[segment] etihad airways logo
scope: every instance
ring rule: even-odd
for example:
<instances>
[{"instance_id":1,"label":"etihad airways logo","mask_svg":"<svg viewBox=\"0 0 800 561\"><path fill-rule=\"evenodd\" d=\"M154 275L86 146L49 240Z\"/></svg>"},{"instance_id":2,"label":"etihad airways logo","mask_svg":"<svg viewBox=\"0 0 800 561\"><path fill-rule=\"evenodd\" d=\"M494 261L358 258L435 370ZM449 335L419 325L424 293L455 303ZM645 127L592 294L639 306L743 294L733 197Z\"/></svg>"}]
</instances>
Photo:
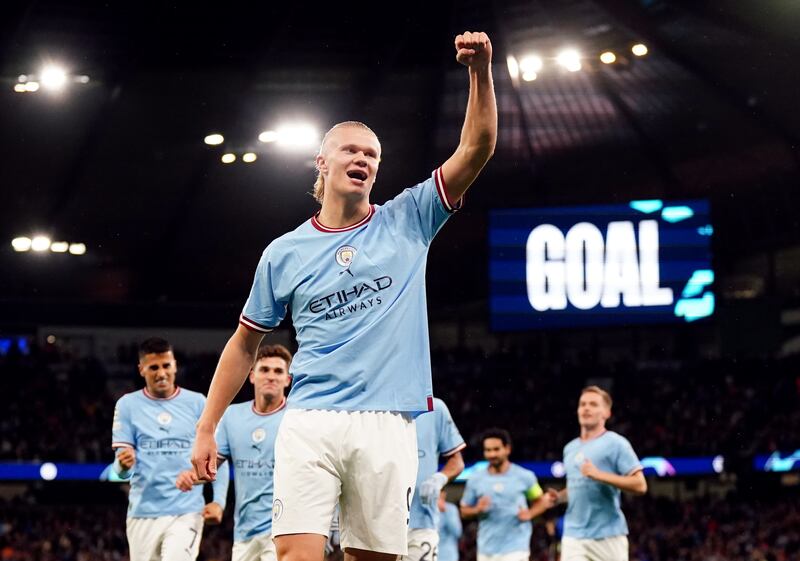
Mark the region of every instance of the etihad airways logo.
<instances>
[{"instance_id":1,"label":"etihad airways logo","mask_svg":"<svg viewBox=\"0 0 800 561\"><path fill-rule=\"evenodd\" d=\"M318 314L325 313L325 318L330 319L358 311L367 309L383 303L379 293L389 288L393 282L392 278L388 276L382 276L371 281L357 283L353 287L335 292L312 300L309 304L309 311Z\"/></svg>"}]
</instances>

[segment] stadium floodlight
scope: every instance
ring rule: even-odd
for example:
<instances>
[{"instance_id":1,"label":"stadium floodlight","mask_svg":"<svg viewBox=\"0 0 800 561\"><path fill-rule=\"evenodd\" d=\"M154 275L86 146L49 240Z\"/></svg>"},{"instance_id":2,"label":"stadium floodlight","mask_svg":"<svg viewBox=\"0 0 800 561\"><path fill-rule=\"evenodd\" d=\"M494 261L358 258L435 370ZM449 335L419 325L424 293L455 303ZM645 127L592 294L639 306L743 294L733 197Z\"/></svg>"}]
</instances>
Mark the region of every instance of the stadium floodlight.
<instances>
[{"instance_id":1,"label":"stadium floodlight","mask_svg":"<svg viewBox=\"0 0 800 561\"><path fill-rule=\"evenodd\" d=\"M307 124L295 124L279 127L277 131L278 137L277 143L281 146L290 149L303 149L316 146L319 142L319 135L315 128Z\"/></svg>"},{"instance_id":2,"label":"stadium floodlight","mask_svg":"<svg viewBox=\"0 0 800 561\"><path fill-rule=\"evenodd\" d=\"M39 90L40 86L39 82L33 81L29 81L25 83L25 88L26 92L35 92Z\"/></svg>"},{"instance_id":3,"label":"stadium floodlight","mask_svg":"<svg viewBox=\"0 0 800 561\"><path fill-rule=\"evenodd\" d=\"M48 462L41 464L40 471L40 477L44 480L51 481L57 478L58 472L57 466L54 463Z\"/></svg>"},{"instance_id":4,"label":"stadium floodlight","mask_svg":"<svg viewBox=\"0 0 800 561\"><path fill-rule=\"evenodd\" d=\"M48 250L51 244L51 240L47 236L39 235L32 238L31 249L36 252L42 252Z\"/></svg>"},{"instance_id":5,"label":"stadium floodlight","mask_svg":"<svg viewBox=\"0 0 800 561\"><path fill-rule=\"evenodd\" d=\"M66 253L69 248L68 242L60 241L51 243L50 250L55 253Z\"/></svg>"},{"instance_id":6,"label":"stadium floodlight","mask_svg":"<svg viewBox=\"0 0 800 561\"><path fill-rule=\"evenodd\" d=\"M61 67L53 65L47 65L42 71L40 75L40 82L45 89L53 91L60 91L65 85L67 81L67 74Z\"/></svg>"},{"instance_id":7,"label":"stadium floodlight","mask_svg":"<svg viewBox=\"0 0 800 561\"><path fill-rule=\"evenodd\" d=\"M18 83L14 85L14 91L20 93L24 93L28 91L25 84L23 83Z\"/></svg>"},{"instance_id":8,"label":"stadium floodlight","mask_svg":"<svg viewBox=\"0 0 800 561\"><path fill-rule=\"evenodd\" d=\"M537 79L538 75L536 72L529 71L525 71L522 75L522 79L527 82L533 81Z\"/></svg>"},{"instance_id":9,"label":"stadium floodlight","mask_svg":"<svg viewBox=\"0 0 800 561\"><path fill-rule=\"evenodd\" d=\"M84 255L87 250L86 245L82 243L73 243L69 245L69 253L73 255Z\"/></svg>"},{"instance_id":10,"label":"stadium floodlight","mask_svg":"<svg viewBox=\"0 0 800 561\"><path fill-rule=\"evenodd\" d=\"M18 252L26 252L30 250L32 245L32 240L27 237L18 237L13 239L11 243L14 250Z\"/></svg>"},{"instance_id":11,"label":"stadium floodlight","mask_svg":"<svg viewBox=\"0 0 800 561\"><path fill-rule=\"evenodd\" d=\"M24 83L28 80L28 76L24 74L22 74L18 76L18 82L20 83Z\"/></svg>"},{"instance_id":12,"label":"stadium floodlight","mask_svg":"<svg viewBox=\"0 0 800 561\"><path fill-rule=\"evenodd\" d=\"M74 81L81 84L88 84L91 78L87 75L77 75L79 76L75 76Z\"/></svg>"},{"instance_id":13,"label":"stadium floodlight","mask_svg":"<svg viewBox=\"0 0 800 561\"><path fill-rule=\"evenodd\" d=\"M236 155L232 153L227 153L222 155L221 160L224 164L229 164L235 162L236 158Z\"/></svg>"},{"instance_id":14,"label":"stadium floodlight","mask_svg":"<svg viewBox=\"0 0 800 561\"><path fill-rule=\"evenodd\" d=\"M512 55L507 55L507 63L509 74L512 80L518 80L520 75L520 66L516 58Z\"/></svg>"},{"instance_id":15,"label":"stadium floodlight","mask_svg":"<svg viewBox=\"0 0 800 561\"><path fill-rule=\"evenodd\" d=\"M205 144L212 146L216 146L221 144L225 141L223 135L217 133L208 134L204 139Z\"/></svg>"},{"instance_id":16,"label":"stadium floodlight","mask_svg":"<svg viewBox=\"0 0 800 561\"><path fill-rule=\"evenodd\" d=\"M617 59L616 55L613 52L609 51L605 51L607 52L603 52L600 56L600 60L605 64L610 64L614 63Z\"/></svg>"},{"instance_id":17,"label":"stadium floodlight","mask_svg":"<svg viewBox=\"0 0 800 561\"><path fill-rule=\"evenodd\" d=\"M524 57L520 60L519 64L520 70L524 73L532 72L533 73L538 73L542 69L543 65L543 61L541 57L535 54L531 54Z\"/></svg>"},{"instance_id":18,"label":"stadium floodlight","mask_svg":"<svg viewBox=\"0 0 800 561\"><path fill-rule=\"evenodd\" d=\"M245 153L242 157L243 162L248 163L256 162L257 156L256 154L252 152L247 152L249 153Z\"/></svg>"},{"instance_id":19,"label":"stadium floodlight","mask_svg":"<svg viewBox=\"0 0 800 561\"><path fill-rule=\"evenodd\" d=\"M579 71L582 67L580 60L580 54L576 49L563 49L556 57L556 62L570 72L574 72Z\"/></svg>"},{"instance_id":20,"label":"stadium floodlight","mask_svg":"<svg viewBox=\"0 0 800 561\"><path fill-rule=\"evenodd\" d=\"M276 142L279 138L277 131L268 130L260 133L257 139L261 142L266 143Z\"/></svg>"},{"instance_id":21,"label":"stadium floodlight","mask_svg":"<svg viewBox=\"0 0 800 561\"><path fill-rule=\"evenodd\" d=\"M641 43L638 43L632 46L631 50L634 55L639 57L644 56L649 52L647 46Z\"/></svg>"}]
</instances>

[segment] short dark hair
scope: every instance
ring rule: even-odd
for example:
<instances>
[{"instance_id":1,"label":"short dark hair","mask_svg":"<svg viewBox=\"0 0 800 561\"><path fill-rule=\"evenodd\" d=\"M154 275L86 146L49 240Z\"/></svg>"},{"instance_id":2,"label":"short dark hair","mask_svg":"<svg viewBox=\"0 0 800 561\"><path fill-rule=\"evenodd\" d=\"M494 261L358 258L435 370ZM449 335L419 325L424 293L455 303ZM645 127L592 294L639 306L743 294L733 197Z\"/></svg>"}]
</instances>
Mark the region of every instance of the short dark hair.
<instances>
[{"instance_id":1,"label":"short dark hair","mask_svg":"<svg viewBox=\"0 0 800 561\"><path fill-rule=\"evenodd\" d=\"M591 385L586 387L581 391L581 395L588 393L595 393L601 396L601 397L608 407L609 409L612 407L613 403L611 396L607 391L598 386L594 385Z\"/></svg>"},{"instance_id":2,"label":"short dark hair","mask_svg":"<svg viewBox=\"0 0 800 561\"><path fill-rule=\"evenodd\" d=\"M511 435L507 430L499 428L494 427L484 431L481 436L481 445L489 438L496 438L500 440L504 446L510 446L512 443Z\"/></svg>"},{"instance_id":3,"label":"short dark hair","mask_svg":"<svg viewBox=\"0 0 800 561\"><path fill-rule=\"evenodd\" d=\"M290 366L293 357L290 351L284 346L280 344L275 344L273 345L263 345L259 348L255 362L257 362L263 358L273 357L277 357L285 360L287 367Z\"/></svg>"},{"instance_id":4,"label":"short dark hair","mask_svg":"<svg viewBox=\"0 0 800 561\"><path fill-rule=\"evenodd\" d=\"M160 354L173 351L172 345L165 339L157 337L152 337L143 341L139 346L138 355L140 359L149 354Z\"/></svg>"}]
</instances>

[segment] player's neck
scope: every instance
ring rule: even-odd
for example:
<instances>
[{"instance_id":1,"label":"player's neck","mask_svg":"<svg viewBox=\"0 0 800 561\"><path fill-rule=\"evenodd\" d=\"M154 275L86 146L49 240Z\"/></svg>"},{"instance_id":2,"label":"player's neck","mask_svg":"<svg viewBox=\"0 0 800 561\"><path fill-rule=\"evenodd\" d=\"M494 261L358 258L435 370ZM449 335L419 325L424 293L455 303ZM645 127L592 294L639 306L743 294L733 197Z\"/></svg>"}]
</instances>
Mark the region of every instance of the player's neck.
<instances>
[{"instance_id":1,"label":"player's neck","mask_svg":"<svg viewBox=\"0 0 800 561\"><path fill-rule=\"evenodd\" d=\"M505 460L501 465L496 468L490 464L488 470L491 473L498 474L502 474L508 471L512 463L508 460Z\"/></svg>"},{"instance_id":2,"label":"player's neck","mask_svg":"<svg viewBox=\"0 0 800 561\"><path fill-rule=\"evenodd\" d=\"M605 424L600 424L590 427L581 426L581 440L590 440L596 438L606 432Z\"/></svg>"},{"instance_id":3,"label":"player's neck","mask_svg":"<svg viewBox=\"0 0 800 561\"><path fill-rule=\"evenodd\" d=\"M255 398L254 409L260 414L269 414L281 408L285 402L285 398L282 396L275 397L260 395L256 395Z\"/></svg>"},{"instance_id":4,"label":"player's neck","mask_svg":"<svg viewBox=\"0 0 800 561\"><path fill-rule=\"evenodd\" d=\"M330 228L345 228L357 223L365 218L370 213L370 205L367 198L355 200L335 196L331 194L325 198L317 219L324 226Z\"/></svg>"}]
</instances>

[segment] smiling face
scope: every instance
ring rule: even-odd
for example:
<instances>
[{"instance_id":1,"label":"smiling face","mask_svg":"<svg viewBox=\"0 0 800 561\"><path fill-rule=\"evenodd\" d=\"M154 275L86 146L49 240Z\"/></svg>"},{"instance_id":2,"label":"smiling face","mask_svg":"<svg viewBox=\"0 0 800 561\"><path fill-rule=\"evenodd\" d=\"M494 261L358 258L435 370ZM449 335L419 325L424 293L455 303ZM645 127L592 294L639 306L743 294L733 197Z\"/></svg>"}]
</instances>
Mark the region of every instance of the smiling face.
<instances>
[{"instance_id":1,"label":"smiling face","mask_svg":"<svg viewBox=\"0 0 800 561\"><path fill-rule=\"evenodd\" d=\"M177 368L176 361L171 350L163 353L147 353L140 357L138 367L141 376L145 379L147 392L153 396L159 398L164 398L169 397L175 392L175 379Z\"/></svg>"},{"instance_id":2,"label":"smiling face","mask_svg":"<svg viewBox=\"0 0 800 561\"><path fill-rule=\"evenodd\" d=\"M324 179L325 197L332 197L355 202L368 199L376 178L380 161L381 147L377 137L368 129L351 125L335 127L328 134L316 159L317 170Z\"/></svg>"}]
</instances>

